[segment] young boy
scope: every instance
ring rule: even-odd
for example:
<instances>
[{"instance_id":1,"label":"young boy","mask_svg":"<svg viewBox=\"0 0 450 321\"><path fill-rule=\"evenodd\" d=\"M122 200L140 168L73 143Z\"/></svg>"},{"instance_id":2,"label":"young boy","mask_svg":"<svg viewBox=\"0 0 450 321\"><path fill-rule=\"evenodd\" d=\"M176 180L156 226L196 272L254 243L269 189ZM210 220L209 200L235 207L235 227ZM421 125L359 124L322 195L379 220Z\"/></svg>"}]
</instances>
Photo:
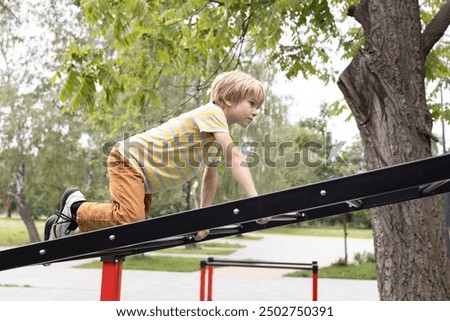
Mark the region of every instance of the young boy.
<instances>
[{"instance_id":1,"label":"young boy","mask_svg":"<svg viewBox=\"0 0 450 321\"><path fill-rule=\"evenodd\" d=\"M169 189L187 182L204 168L202 183L200 207L212 205L218 184L218 167L217 157L223 154L226 166L230 169L233 177L239 183L247 197L256 196L257 192L244 156L233 143L229 133L228 125L237 124L246 129L256 116L265 98L265 92L261 83L247 74L239 71L221 73L212 83L211 92L211 102L181 115L157 127L126 139L115 146L108 157L108 170L112 203L108 204L87 202L83 194L76 188L67 189L62 196L57 213L48 218L45 225L45 240L59 238L74 234L77 229L82 232L144 220L151 206L152 194ZM208 230L196 232L195 239L200 240L208 236ZM265 224L270 218L258 220L259 224Z\"/></svg>"}]
</instances>

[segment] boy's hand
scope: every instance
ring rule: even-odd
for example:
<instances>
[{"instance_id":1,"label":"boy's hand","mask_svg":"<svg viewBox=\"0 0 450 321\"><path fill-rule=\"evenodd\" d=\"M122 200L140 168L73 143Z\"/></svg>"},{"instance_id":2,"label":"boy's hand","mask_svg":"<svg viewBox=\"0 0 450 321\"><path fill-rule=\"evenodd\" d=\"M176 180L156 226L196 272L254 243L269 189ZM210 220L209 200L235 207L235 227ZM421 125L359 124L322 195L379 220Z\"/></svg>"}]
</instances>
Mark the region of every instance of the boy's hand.
<instances>
[{"instance_id":1,"label":"boy's hand","mask_svg":"<svg viewBox=\"0 0 450 321\"><path fill-rule=\"evenodd\" d=\"M269 222L269 220L270 222L272 218L271 217L267 217L265 218L259 219L255 222L258 224L263 225Z\"/></svg>"},{"instance_id":2,"label":"boy's hand","mask_svg":"<svg viewBox=\"0 0 450 321\"><path fill-rule=\"evenodd\" d=\"M205 238L209 235L209 230L203 230L198 232L194 235L194 239L197 241L199 241Z\"/></svg>"}]
</instances>

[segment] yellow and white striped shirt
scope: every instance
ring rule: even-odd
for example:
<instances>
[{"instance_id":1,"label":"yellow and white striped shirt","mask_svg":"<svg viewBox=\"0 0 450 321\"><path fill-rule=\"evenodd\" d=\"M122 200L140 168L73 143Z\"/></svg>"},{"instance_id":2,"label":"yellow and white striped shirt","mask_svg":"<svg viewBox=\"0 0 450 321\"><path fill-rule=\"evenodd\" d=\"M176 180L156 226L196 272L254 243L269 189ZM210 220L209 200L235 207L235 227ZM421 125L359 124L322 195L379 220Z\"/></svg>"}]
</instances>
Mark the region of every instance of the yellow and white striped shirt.
<instances>
[{"instance_id":1,"label":"yellow and white striped shirt","mask_svg":"<svg viewBox=\"0 0 450 321\"><path fill-rule=\"evenodd\" d=\"M200 173L205 166L214 166L220 160L221 154L220 148L214 139L213 133L220 132L229 133L228 125L223 109L212 103L208 104L185 113L143 133L135 135L119 143L119 150L126 159L140 172L144 179L146 193L153 193L166 190L182 184Z\"/></svg>"}]
</instances>

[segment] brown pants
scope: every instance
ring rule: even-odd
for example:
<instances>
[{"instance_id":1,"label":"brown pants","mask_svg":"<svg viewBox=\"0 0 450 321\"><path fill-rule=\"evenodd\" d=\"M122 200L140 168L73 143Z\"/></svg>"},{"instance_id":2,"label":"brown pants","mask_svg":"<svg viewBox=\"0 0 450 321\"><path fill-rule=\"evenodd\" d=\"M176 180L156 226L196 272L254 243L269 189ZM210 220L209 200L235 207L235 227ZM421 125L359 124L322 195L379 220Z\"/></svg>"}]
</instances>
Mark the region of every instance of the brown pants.
<instances>
[{"instance_id":1,"label":"brown pants","mask_svg":"<svg viewBox=\"0 0 450 321\"><path fill-rule=\"evenodd\" d=\"M84 232L128 223L137 221L144 220L151 206L152 194L145 194L145 190L143 178L139 172L123 157L117 148L113 148L108 158L108 172L110 183L110 191L112 199L112 203L107 204L101 203L86 202L82 203L77 212L77 221L80 231Z\"/></svg>"}]
</instances>

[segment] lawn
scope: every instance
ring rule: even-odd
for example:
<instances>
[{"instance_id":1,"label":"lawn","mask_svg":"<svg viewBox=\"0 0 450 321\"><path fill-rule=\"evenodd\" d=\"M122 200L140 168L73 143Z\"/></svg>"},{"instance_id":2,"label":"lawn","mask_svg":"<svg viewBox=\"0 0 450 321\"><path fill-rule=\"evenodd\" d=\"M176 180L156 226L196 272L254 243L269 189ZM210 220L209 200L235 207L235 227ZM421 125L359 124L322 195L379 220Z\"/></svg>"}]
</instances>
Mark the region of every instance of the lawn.
<instances>
[{"instance_id":1,"label":"lawn","mask_svg":"<svg viewBox=\"0 0 450 321\"><path fill-rule=\"evenodd\" d=\"M156 255L136 255L127 257L122 268L129 270L163 271L168 272L194 272L199 270L200 262L201 258L191 257L163 256ZM101 261L96 261L76 266L79 268L101 268Z\"/></svg>"},{"instance_id":2,"label":"lawn","mask_svg":"<svg viewBox=\"0 0 450 321\"><path fill-rule=\"evenodd\" d=\"M29 243L29 237L27 232L26 227L22 220L17 216L13 216L12 218L8 218L3 215L0 218L0 246L8 246L23 245ZM39 233L42 239L43 239L45 220L36 220L35 223Z\"/></svg>"},{"instance_id":3,"label":"lawn","mask_svg":"<svg viewBox=\"0 0 450 321\"><path fill-rule=\"evenodd\" d=\"M272 234L279 234L301 236L307 236L330 237L344 237L344 231L342 227L328 227L324 228L318 227L310 227L308 226L302 227L286 225L287 226L283 226L264 230L263 233ZM348 228L347 231L347 237L352 238L373 238L372 230L368 229L358 229Z\"/></svg>"},{"instance_id":4,"label":"lawn","mask_svg":"<svg viewBox=\"0 0 450 321\"><path fill-rule=\"evenodd\" d=\"M206 242L198 244L195 248L180 247L158 251L155 253L158 255L134 255L127 258L124 264L124 269L182 272L191 272L199 270L200 257L220 255L226 256L243 247L242 245L235 243L239 240L252 240L256 241L262 238L261 234L253 233L241 236L236 236L224 238L222 242ZM360 264L340 265L334 265L327 267L321 267L319 271L319 277L326 278L367 279L372 280L376 278L375 273L375 264L370 262L364 262ZM28 244L28 235L24 224L18 216L11 218L0 216L0 246L12 246ZM343 237L343 230L338 228L327 228L293 227L287 226L264 230L263 233L296 235L303 236ZM369 230L348 229L348 237L359 238L371 238L373 233ZM42 239L45 222L46 221L42 220L35 221L38 230ZM82 265L79 267L92 268L100 268L102 263L98 261ZM288 275L294 277L310 277L310 272L299 271Z\"/></svg>"},{"instance_id":5,"label":"lawn","mask_svg":"<svg viewBox=\"0 0 450 321\"><path fill-rule=\"evenodd\" d=\"M15 214L12 218L8 218L3 215L0 218L0 246L10 246L27 244L29 240L25 225L20 218ZM275 228L263 230L262 232L266 234L278 234L304 236L337 237L343 237L344 233L342 228L328 227L327 228L282 226ZM367 229L348 229L347 232L349 238L372 238L372 231ZM35 223L42 240L45 220L35 220ZM252 233L237 237L238 239L255 240L262 238L257 234Z\"/></svg>"},{"instance_id":6,"label":"lawn","mask_svg":"<svg viewBox=\"0 0 450 321\"><path fill-rule=\"evenodd\" d=\"M157 251L158 253L177 254L207 255L211 256L218 255L229 255L235 252L238 249L246 247L240 244L224 242L226 243L208 242L198 244L198 245L194 247L183 247L185 246L172 248Z\"/></svg>"},{"instance_id":7,"label":"lawn","mask_svg":"<svg viewBox=\"0 0 450 321\"><path fill-rule=\"evenodd\" d=\"M319 278L351 279L366 280L376 280L376 270L375 263L371 262L364 262L366 263L357 264L341 265L333 264L333 265L321 268L319 266ZM311 277L311 272L303 271L297 271L284 275L290 277Z\"/></svg>"},{"instance_id":8,"label":"lawn","mask_svg":"<svg viewBox=\"0 0 450 321\"><path fill-rule=\"evenodd\" d=\"M184 257L157 255L135 255L127 258L123 265L123 269L134 270L163 271L170 272L194 272L199 270L199 265L202 258L196 257ZM376 280L375 262L366 262L359 264L340 265L336 264L327 267L319 268L319 278L353 279L366 280ZM284 276L288 277L311 277L311 271L302 271L289 272ZM101 261L96 261L76 266L79 268L101 268Z\"/></svg>"}]
</instances>

